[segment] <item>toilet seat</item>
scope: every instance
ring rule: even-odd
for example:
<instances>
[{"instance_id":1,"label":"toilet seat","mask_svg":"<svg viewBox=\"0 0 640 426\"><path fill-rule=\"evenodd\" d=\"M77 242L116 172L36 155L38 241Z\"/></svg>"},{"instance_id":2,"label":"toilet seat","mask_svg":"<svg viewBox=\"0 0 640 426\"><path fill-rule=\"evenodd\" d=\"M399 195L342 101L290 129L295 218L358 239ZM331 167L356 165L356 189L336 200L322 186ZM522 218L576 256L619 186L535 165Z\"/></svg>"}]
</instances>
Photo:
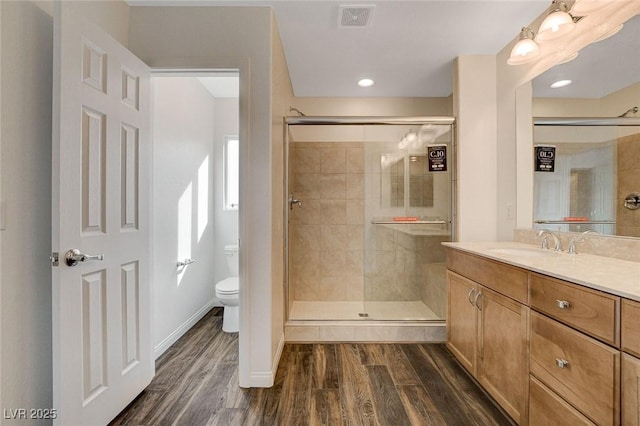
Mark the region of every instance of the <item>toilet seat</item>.
<instances>
[{"instance_id":1,"label":"toilet seat","mask_svg":"<svg viewBox=\"0 0 640 426\"><path fill-rule=\"evenodd\" d=\"M219 282L215 285L215 289L217 294L229 296L230 295L237 295L239 292L239 282L238 277L229 277Z\"/></svg>"},{"instance_id":2,"label":"toilet seat","mask_svg":"<svg viewBox=\"0 0 640 426\"><path fill-rule=\"evenodd\" d=\"M215 295L224 306L222 331L231 333L239 331L239 277L229 277L216 283L215 288Z\"/></svg>"}]
</instances>

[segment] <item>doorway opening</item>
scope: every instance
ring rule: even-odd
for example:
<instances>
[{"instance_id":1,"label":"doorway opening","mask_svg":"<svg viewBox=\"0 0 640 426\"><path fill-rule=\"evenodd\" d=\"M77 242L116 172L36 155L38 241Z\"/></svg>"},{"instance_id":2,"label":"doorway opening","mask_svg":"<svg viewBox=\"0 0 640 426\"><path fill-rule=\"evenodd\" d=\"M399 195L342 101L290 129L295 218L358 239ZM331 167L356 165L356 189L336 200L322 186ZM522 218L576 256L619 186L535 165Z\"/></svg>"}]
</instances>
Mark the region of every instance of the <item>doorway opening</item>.
<instances>
[{"instance_id":1,"label":"doorway opening","mask_svg":"<svg viewBox=\"0 0 640 426\"><path fill-rule=\"evenodd\" d=\"M214 307L225 307L216 293L216 283L235 276L238 284L239 270L231 265L238 260L238 218L241 207L239 201L239 71L234 69L205 71L153 72L151 79L152 140L153 150L152 218L153 335L154 355L156 359L161 355Z\"/></svg>"}]
</instances>

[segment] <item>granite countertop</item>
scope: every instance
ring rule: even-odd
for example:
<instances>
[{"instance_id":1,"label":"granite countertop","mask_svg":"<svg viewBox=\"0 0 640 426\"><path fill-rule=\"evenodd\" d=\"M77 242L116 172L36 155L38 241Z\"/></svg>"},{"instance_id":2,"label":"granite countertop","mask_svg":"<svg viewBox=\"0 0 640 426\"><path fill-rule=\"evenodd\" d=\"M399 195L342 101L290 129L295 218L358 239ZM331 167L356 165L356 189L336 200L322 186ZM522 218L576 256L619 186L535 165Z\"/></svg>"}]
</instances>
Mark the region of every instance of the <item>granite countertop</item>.
<instances>
[{"instance_id":1,"label":"granite countertop","mask_svg":"<svg viewBox=\"0 0 640 426\"><path fill-rule=\"evenodd\" d=\"M506 263L515 266L612 294L638 301L640 301L640 263L601 256L580 253L576 254L559 253L548 250L552 255L533 256L500 252L499 249L517 248L541 250L539 246L516 242L446 242L442 244L448 247Z\"/></svg>"}]
</instances>

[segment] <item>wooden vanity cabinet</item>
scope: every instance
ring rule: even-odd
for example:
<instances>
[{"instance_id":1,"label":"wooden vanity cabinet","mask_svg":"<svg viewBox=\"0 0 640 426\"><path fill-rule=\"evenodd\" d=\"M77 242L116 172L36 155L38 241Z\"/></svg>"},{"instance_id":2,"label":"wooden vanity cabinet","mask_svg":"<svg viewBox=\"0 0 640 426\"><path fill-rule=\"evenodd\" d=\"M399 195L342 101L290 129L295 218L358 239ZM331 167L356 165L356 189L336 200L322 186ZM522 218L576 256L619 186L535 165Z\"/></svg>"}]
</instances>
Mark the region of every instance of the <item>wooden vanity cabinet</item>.
<instances>
[{"instance_id":1,"label":"wooden vanity cabinet","mask_svg":"<svg viewBox=\"0 0 640 426\"><path fill-rule=\"evenodd\" d=\"M534 376L530 376L530 392L529 421L530 425L554 425L561 424L566 426L583 425L595 425L595 424L538 380Z\"/></svg>"},{"instance_id":2,"label":"wooden vanity cabinet","mask_svg":"<svg viewBox=\"0 0 640 426\"><path fill-rule=\"evenodd\" d=\"M529 308L524 305L485 287L480 286L480 296L477 301L478 309L478 357L476 375L477 380L510 416L520 424L527 424L528 374L528 330Z\"/></svg>"},{"instance_id":3,"label":"wooden vanity cabinet","mask_svg":"<svg viewBox=\"0 0 640 426\"><path fill-rule=\"evenodd\" d=\"M447 290L448 294L447 319L447 341L446 345L459 361L472 375L476 375L477 339L477 309L473 303L473 299L478 291L478 285L470 280L449 271L447 271Z\"/></svg>"},{"instance_id":4,"label":"wooden vanity cabinet","mask_svg":"<svg viewBox=\"0 0 640 426\"><path fill-rule=\"evenodd\" d=\"M619 395L620 351L542 314L531 312L531 337L530 356L531 374L542 382L555 393L599 425L612 425L619 424Z\"/></svg>"},{"instance_id":5,"label":"wooden vanity cabinet","mask_svg":"<svg viewBox=\"0 0 640 426\"><path fill-rule=\"evenodd\" d=\"M623 352L622 357L622 376L621 380L622 388L622 424L626 426L640 426L640 325L640 303L633 301L623 299L622 303L621 326L621 344Z\"/></svg>"},{"instance_id":6,"label":"wooden vanity cabinet","mask_svg":"<svg viewBox=\"0 0 640 426\"><path fill-rule=\"evenodd\" d=\"M529 307L489 287L493 283L503 291L526 300L527 290L526 272L494 262L458 252L453 252L454 256L448 256L447 284L448 288L447 332L447 347L483 387L518 424L528 425L528 329ZM521 280L511 280L514 275Z\"/></svg>"},{"instance_id":7,"label":"wooden vanity cabinet","mask_svg":"<svg viewBox=\"0 0 640 426\"><path fill-rule=\"evenodd\" d=\"M459 250L447 249L448 310L447 315L447 346L460 362L516 423L523 425L561 424L640 425L640 303L625 301L616 296ZM629 354L621 356L620 347Z\"/></svg>"},{"instance_id":8,"label":"wooden vanity cabinet","mask_svg":"<svg viewBox=\"0 0 640 426\"><path fill-rule=\"evenodd\" d=\"M530 282L530 302L531 308L598 339L612 346L619 347L619 326L620 298L600 291L593 290L560 280L535 273L531 273Z\"/></svg>"}]
</instances>

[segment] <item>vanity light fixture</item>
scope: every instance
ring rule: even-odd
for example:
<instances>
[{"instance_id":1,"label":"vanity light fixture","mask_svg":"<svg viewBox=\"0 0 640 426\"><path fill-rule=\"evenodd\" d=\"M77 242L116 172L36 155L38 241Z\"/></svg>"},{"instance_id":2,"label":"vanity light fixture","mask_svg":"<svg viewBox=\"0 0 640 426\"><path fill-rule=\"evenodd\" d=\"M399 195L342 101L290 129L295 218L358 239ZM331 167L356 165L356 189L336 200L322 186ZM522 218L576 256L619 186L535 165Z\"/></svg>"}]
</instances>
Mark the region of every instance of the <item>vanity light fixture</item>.
<instances>
[{"instance_id":1,"label":"vanity light fixture","mask_svg":"<svg viewBox=\"0 0 640 426\"><path fill-rule=\"evenodd\" d=\"M367 78L363 78L357 82L357 85L360 87L367 88L372 86L375 84L374 80Z\"/></svg>"},{"instance_id":2,"label":"vanity light fixture","mask_svg":"<svg viewBox=\"0 0 640 426\"><path fill-rule=\"evenodd\" d=\"M559 88L565 87L571 84L572 84L572 80L566 79L564 80L560 80L555 82L550 85L550 87L554 89Z\"/></svg>"},{"instance_id":3,"label":"vanity light fixture","mask_svg":"<svg viewBox=\"0 0 640 426\"><path fill-rule=\"evenodd\" d=\"M557 64L558 65L562 64L567 63L577 58L579 52L574 52L570 54L564 54L564 55L561 60L558 61Z\"/></svg>"},{"instance_id":4,"label":"vanity light fixture","mask_svg":"<svg viewBox=\"0 0 640 426\"><path fill-rule=\"evenodd\" d=\"M607 5L611 3L611 1L605 0L576 0L571 9L571 14L574 16L585 16L590 14Z\"/></svg>"},{"instance_id":5,"label":"vanity light fixture","mask_svg":"<svg viewBox=\"0 0 640 426\"><path fill-rule=\"evenodd\" d=\"M543 21L538 29L538 33L535 39L538 42L542 42L556 39L572 31L576 25L572 16L568 12L565 2L560 0L553 0L550 13Z\"/></svg>"},{"instance_id":6,"label":"vanity light fixture","mask_svg":"<svg viewBox=\"0 0 640 426\"><path fill-rule=\"evenodd\" d=\"M606 28L604 24L595 27L595 31L596 31L602 34L602 35L598 38L593 42L598 42L606 39L616 34L623 28L623 24L621 24L611 29Z\"/></svg>"},{"instance_id":7,"label":"vanity light fixture","mask_svg":"<svg viewBox=\"0 0 640 426\"><path fill-rule=\"evenodd\" d=\"M508 62L509 65L518 65L527 63L535 59L539 56L540 52L539 46L534 40L534 31L527 27L523 27L519 35L519 39L512 49Z\"/></svg>"}]
</instances>

